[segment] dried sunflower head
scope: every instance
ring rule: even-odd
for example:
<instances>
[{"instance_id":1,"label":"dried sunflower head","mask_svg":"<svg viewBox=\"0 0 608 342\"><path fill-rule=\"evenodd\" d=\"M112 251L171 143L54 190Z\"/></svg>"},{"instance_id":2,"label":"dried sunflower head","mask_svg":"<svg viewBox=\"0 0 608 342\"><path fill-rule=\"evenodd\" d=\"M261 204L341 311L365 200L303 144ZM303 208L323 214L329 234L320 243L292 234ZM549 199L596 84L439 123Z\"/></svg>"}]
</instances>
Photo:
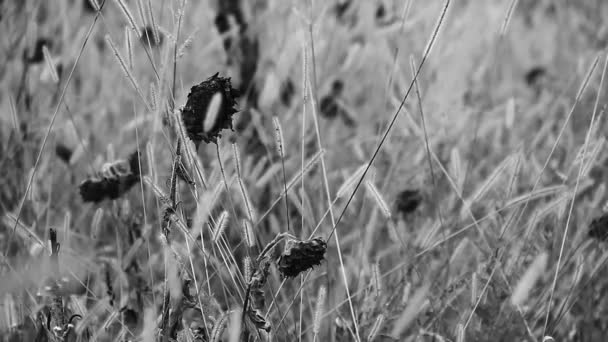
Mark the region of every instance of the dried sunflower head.
<instances>
[{"instance_id":1,"label":"dried sunflower head","mask_svg":"<svg viewBox=\"0 0 608 342\"><path fill-rule=\"evenodd\" d=\"M95 175L84 180L79 186L79 192L84 202L100 202L106 199L114 200L120 197L133 187L140 180L139 159L139 153L135 152L129 156L128 160L121 160L108 164L104 165L103 169Z\"/></svg>"},{"instance_id":2,"label":"dried sunflower head","mask_svg":"<svg viewBox=\"0 0 608 342\"><path fill-rule=\"evenodd\" d=\"M55 147L55 152L58 158L64 162L65 163L69 165L71 157L73 153L72 149L61 143L57 143Z\"/></svg>"},{"instance_id":3,"label":"dried sunflower head","mask_svg":"<svg viewBox=\"0 0 608 342\"><path fill-rule=\"evenodd\" d=\"M608 242L608 214L605 214L592 220L589 228L588 235L593 238L599 241Z\"/></svg>"},{"instance_id":4,"label":"dried sunflower head","mask_svg":"<svg viewBox=\"0 0 608 342\"><path fill-rule=\"evenodd\" d=\"M415 211L419 206L423 199L422 195L419 190L415 189L407 189L402 191L398 194L396 199L395 204L397 211L403 215L407 215Z\"/></svg>"},{"instance_id":5,"label":"dried sunflower head","mask_svg":"<svg viewBox=\"0 0 608 342\"><path fill-rule=\"evenodd\" d=\"M231 87L230 78L219 77L217 73L208 79L192 87L188 95L188 99L181 113L183 122L187 133L190 139L195 142L196 147L203 141L206 143L215 142L221 137L220 130L227 129L232 129L232 116L237 113L236 104L237 90ZM203 126L211 100L216 93L220 93L222 97L221 103L214 125L206 132Z\"/></svg>"},{"instance_id":6,"label":"dried sunflower head","mask_svg":"<svg viewBox=\"0 0 608 342\"><path fill-rule=\"evenodd\" d=\"M327 247L326 242L321 238L317 237L310 240L303 241L299 241L291 239L287 241L283 252L280 256L277 262L278 269L283 277L294 277L318 264L319 266L324 257Z\"/></svg>"}]
</instances>

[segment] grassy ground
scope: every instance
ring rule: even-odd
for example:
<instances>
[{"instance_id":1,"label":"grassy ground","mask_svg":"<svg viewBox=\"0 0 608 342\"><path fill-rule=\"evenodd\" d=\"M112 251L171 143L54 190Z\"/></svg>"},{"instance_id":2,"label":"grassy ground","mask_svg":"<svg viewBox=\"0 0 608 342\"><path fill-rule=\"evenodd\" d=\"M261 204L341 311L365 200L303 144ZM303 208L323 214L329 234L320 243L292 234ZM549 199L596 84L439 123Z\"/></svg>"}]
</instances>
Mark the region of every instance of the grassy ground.
<instances>
[{"instance_id":1,"label":"grassy ground","mask_svg":"<svg viewBox=\"0 0 608 342\"><path fill-rule=\"evenodd\" d=\"M270 1L108 0L97 12L87 0L0 1L0 198L1 298L0 331L4 341L552 341L601 341L608 331L606 270L608 231L604 209L606 201L605 86L608 5L600 0L570 1ZM232 78L238 112L231 117L224 86L219 106L210 105L211 93L188 122L190 88L216 75ZM208 143L190 134L194 130L212 133L220 121L232 122L233 130L225 129Z\"/></svg>"}]
</instances>

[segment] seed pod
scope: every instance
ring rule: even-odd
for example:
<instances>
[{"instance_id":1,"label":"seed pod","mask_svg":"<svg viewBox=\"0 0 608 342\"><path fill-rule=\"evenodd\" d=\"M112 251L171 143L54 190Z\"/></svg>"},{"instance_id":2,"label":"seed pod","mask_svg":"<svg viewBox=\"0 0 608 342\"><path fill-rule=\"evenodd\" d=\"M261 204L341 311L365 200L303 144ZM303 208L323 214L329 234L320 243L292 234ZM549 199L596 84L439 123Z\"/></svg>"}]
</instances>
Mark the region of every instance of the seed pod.
<instances>
[{"instance_id":1,"label":"seed pod","mask_svg":"<svg viewBox=\"0 0 608 342\"><path fill-rule=\"evenodd\" d=\"M277 264L279 271L283 277L294 277L318 264L319 266L324 257L327 247L326 241L319 237L304 241L299 241L291 239L287 241L283 252L278 259Z\"/></svg>"},{"instance_id":2,"label":"seed pod","mask_svg":"<svg viewBox=\"0 0 608 342\"><path fill-rule=\"evenodd\" d=\"M181 113L184 125L189 138L194 141L197 148L201 141L207 143L216 142L221 136L220 132L224 129L232 129L232 116L237 112L235 99L238 95L238 91L231 86L230 78L219 77L217 72L215 75L197 85L193 86L188 96L188 100ZM214 94L218 92L222 94L222 101L215 122L208 131L204 131L204 123L208 107Z\"/></svg>"}]
</instances>

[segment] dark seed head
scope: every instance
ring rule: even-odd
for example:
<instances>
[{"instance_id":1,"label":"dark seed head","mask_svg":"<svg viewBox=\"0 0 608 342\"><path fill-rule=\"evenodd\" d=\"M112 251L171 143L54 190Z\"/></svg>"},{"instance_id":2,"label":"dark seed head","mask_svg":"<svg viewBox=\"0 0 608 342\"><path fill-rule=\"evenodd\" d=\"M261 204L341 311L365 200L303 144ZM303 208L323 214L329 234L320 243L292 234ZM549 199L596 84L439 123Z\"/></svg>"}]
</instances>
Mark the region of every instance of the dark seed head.
<instances>
[{"instance_id":1,"label":"dark seed head","mask_svg":"<svg viewBox=\"0 0 608 342\"><path fill-rule=\"evenodd\" d=\"M138 179L136 176L128 175L123 177L109 178L89 178L82 182L79 187L80 194L84 202L100 202L106 199L115 200L128 191L133 185L137 183Z\"/></svg>"},{"instance_id":2,"label":"dark seed head","mask_svg":"<svg viewBox=\"0 0 608 342\"><path fill-rule=\"evenodd\" d=\"M295 93L295 86L293 82L288 78L284 83L282 88L280 97L282 102L285 106L289 106L291 103L292 98Z\"/></svg>"},{"instance_id":3,"label":"dark seed head","mask_svg":"<svg viewBox=\"0 0 608 342\"><path fill-rule=\"evenodd\" d=\"M420 204L422 200L422 196L418 190L414 189L411 189L402 191L398 194L396 199L395 204L397 211L403 215L406 215L413 212L417 209Z\"/></svg>"},{"instance_id":4,"label":"dark seed head","mask_svg":"<svg viewBox=\"0 0 608 342\"><path fill-rule=\"evenodd\" d=\"M121 160L107 166L95 175L83 181L79 186L79 192L84 202L100 202L106 199L114 200L120 197L130 190L140 180L139 163L139 152L133 152L127 161Z\"/></svg>"},{"instance_id":5,"label":"dark seed head","mask_svg":"<svg viewBox=\"0 0 608 342\"><path fill-rule=\"evenodd\" d=\"M335 5L334 10L335 13L337 18L342 18L346 13L349 10L352 0L341 0Z\"/></svg>"},{"instance_id":6,"label":"dark seed head","mask_svg":"<svg viewBox=\"0 0 608 342\"><path fill-rule=\"evenodd\" d=\"M524 77L527 85L533 87L538 85L538 84L541 80L547 73L546 69L544 67L540 66L536 66L527 71Z\"/></svg>"},{"instance_id":7,"label":"dark seed head","mask_svg":"<svg viewBox=\"0 0 608 342\"><path fill-rule=\"evenodd\" d=\"M339 103L337 99L341 96L343 91L344 85L341 80L334 80L332 84L331 90L328 94L321 98L320 104L320 112L322 116L329 119L333 119L339 116L346 116L345 111Z\"/></svg>"},{"instance_id":8,"label":"dark seed head","mask_svg":"<svg viewBox=\"0 0 608 342\"><path fill-rule=\"evenodd\" d=\"M319 266L324 257L327 247L326 242L321 238L312 238L314 239L303 241L299 241L291 239L286 243L283 253L279 257L277 263L278 269L282 276L292 278L309 269L318 264Z\"/></svg>"},{"instance_id":9,"label":"dark seed head","mask_svg":"<svg viewBox=\"0 0 608 342\"><path fill-rule=\"evenodd\" d=\"M218 13L214 21L216 27L219 33L222 34L230 30L230 22L227 14L225 13Z\"/></svg>"},{"instance_id":10,"label":"dark seed head","mask_svg":"<svg viewBox=\"0 0 608 342\"><path fill-rule=\"evenodd\" d=\"M381 4L377 7L376 11L375 16L377 20L381 20L382 19L386 16L386 11L387 13L385 6L382 4Z\"/></svg>"},{"instance_id":11,"label":"dark seed head","mask_svg":"<svg viewBox=\"0 0 608 342\"><path fill-rule=\"evenodd\" d=\"M230 78L223 78L216 74L199 84L192 87L188 97L187 102L182 111L182 119L188 135L191 140L198 146L202 140L206 143L216 142L221 136L220 132L224 129L232 129L232 116L237 112L235 99L238 95L238 91L231 86ZM205 132L203 126L209 104L214 95L219 92L222 96L222 101L215 122L210 130Z\"/></svg>"},{"instance_id":12,"label":"dark seed head","mask_svg":"<svg viewBox=\"0 0 608 342\"><path fill-rule=\"evenodd\" d=\"M320 112L322 116L328 119L333 119L339 116L343 110L336 100L333 95L326 95L321 99L320 104Z\"/></svg>"},{"instance_id":13,"label":"dark seed head","mask_svg":"<svg viewBox=\"0 0 608 342\"><path fill-rule=\"evenodd\" d=\"M341 95L344 88L344 85L342 81L338 79L332 82L332 94L335 96L339 96Z\"/></svg>"},{"instance_id":14,"label":"dark seed head","mask_svg":"<svg viewBox=\"0 0 608 342\"><path fill-rule=\"evenodd\" d=\"M240 26L245 26L246 24L242 9L241 8L241 0L224 0L218 2L219 7L218 9L218 13L226 15L230 15L234 17L236 24Z\"/></svg>"},{"instance_id":15,"label":"dark seed head","mask_svg":"<svg viewBox=\"0 0 608 342\"><path fill-rule=\"evenodd\" d=\"M592 220L590 224L589 231L588 233L590 237L603 242L608 242L608 214L605 214Z\"/></svg>"},{"instance_id":16,"label":"dark seed head","mask_svg":"<svg viewBox=\"0 0 608 342\"><path fill-rule=\"evenodd\" d=\"M69 164L73 151L62 143L57 143L56 147L55 148L55 152L58 158L61 159L64 163Z\"/></svg>"},{"instance_id":17,"label":"dark seed head","mask_svg":"<svg viewBox=\"0 0 608 342\"><path fill-rule=\"evenodd\" d=\"M217 29L220 35L224 34L230 30L230 23L228 15L224 13L219 13L216 17L214 21ZM229 53L232 46L232 38L228 36L225 36L223 42L224 50L228 53Z\"/></svg>"}]
</instances>

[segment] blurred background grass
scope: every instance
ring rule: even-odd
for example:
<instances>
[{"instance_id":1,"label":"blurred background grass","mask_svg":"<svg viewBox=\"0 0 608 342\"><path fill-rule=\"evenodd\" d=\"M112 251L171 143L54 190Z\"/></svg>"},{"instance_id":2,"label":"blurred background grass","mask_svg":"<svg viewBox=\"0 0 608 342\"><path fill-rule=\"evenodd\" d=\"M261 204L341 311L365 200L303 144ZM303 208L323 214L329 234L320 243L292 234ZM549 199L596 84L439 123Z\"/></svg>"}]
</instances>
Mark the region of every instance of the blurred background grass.
<instances>
[{"instance_id":1,"label":"blurred background grass","mask_svg":"<svg viewBox=\"0 0 608 342\"><path fill-rule=\"evenodd\" d=\"M369 159L413 77L411 63L418 65L444 3L416 1L228 1L187 1L178 34L181 1L151 1L154 19L164 42L155 48L131 29L116 1L107 1L99 15L86 9L86 1L62 0L52 1L1 1L0 106L0 206L4 271L0 287L6 312L18 312L17 317L0 319L6 332L35 319L44 301L34 296L46 276L46 254L28 232L46 242L48 227L59 227L62 270L86 288L66 301L73 311L89 317L87 328L101 340L142 333L144 308L161 309L165 271L159 242L161 203L147 184L137 185L121 199L93 205L81 202L77 185L108 162L125 158L137 148L142 149L144 172L166 194L175 145L172 108L184 105L190 87L218 72L242 91L233 131L225 133L218 145L228 180L236 174L230 144L236 141L241 151L243 178L256 213L263 214L284 189L274 145L273 115L279 118L285 139L285 166L288 180L300 172L302 154L307 159L319 150L311 106L316 107L331 199L348 178ZM367 189L362 186L338 228L340 248L331 240L325 261L306 280L300 305L297 280L284 286L268 319L274 325L287 313L281 327L273 327L276 340L292 340L299 333L311 340L317 288L324 284L329 292L319 340L365 340L382 316L377 342L395 332L412 295L426 286L425 303L414 322L394 339L423 340L432 334L454 341L460 328L469 341L542 339L544 333L559 340L596 341L608 331L605 312L605 245L588 237L588 225L605 204L605 88L599 88L606 56L608 4L601 1L458 1L452 2L438 38L418 79L421 102L413 91L366 179L373 183L393 213L387 219ZM175 248L195 264L203 299L210 302L210 321L238 305L243 287L232 280L249 250L242 246L241 220L246 217L237 184L213 204L212 217L226 209L231 214L224 247L207 244L213 255L207 266L200 251L177 239ZM288 196L295 236L305 239L312 233L327 236L332 229L322 171L318 164ZM548 252L548 262L535 281L524 306L513 308L508 298L535 257ZM258 243L264 244L286 229L285 208L278 204L255 226ZM198 152L209 184L216 186L222 178L214 145L200 147ZM194 188L180 183L181 214L186 220L194 215L201 184ZM231 30L221 33L216 22L228 2L240 5L246 27L230 16ZM422 203L413 213L402 213L394 202L407 189L419 191ZM142 101L107 44L106 35L115 43L145 97ZM140 28L152 24L145 1L125 1ZM60 79L53 81L48 62L38 56L36 44L44 38ZM120 267L125 254L142 235L145 241L137 251L135 268ZM95 303L108 300L108 283L113 285L117 302L95 313ZM346 302L342 265L353 300L356 324ZM56 153L59 144L73 153L67 164ZM122 309L121 314L103 329L105 318ZM345 207L345 197L333 204L336 215ZM133 322L126 323L125 307L134 312ZM304 71L312 87L311 93L304 90ZM275 276L269 294L279 287L281 280ZM225 38L232 37L232 50L224 48ZM429 167L427 144L433 158L433 173ZM19 226L10 238L19 210ZM193 312L186 321L201 320ZM235 257L223 260L222 251ZM174 53L179 54L174 75ZM471 301L471 291L482 299Z\"/></svg>"}]
</instances>

